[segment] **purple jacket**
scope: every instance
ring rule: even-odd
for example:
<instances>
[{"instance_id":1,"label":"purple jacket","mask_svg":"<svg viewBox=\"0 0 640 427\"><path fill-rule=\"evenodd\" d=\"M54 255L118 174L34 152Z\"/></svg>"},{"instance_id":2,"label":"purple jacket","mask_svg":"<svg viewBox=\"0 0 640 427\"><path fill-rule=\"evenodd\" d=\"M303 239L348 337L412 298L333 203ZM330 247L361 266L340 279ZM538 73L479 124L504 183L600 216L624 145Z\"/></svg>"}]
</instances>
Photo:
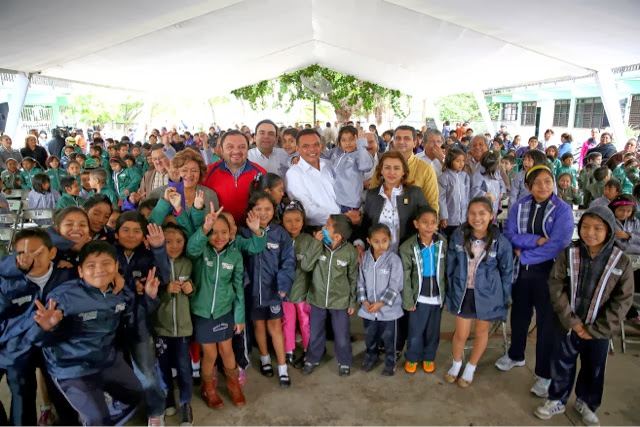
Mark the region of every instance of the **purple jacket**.
<instances>
[{"instance_id":1,"label":"purple jacket","mask_svg":"<svg viewBox=\"0 0 640 427\"><path fill-rule=\"evenodd\" d=\"M570 244L575 226L571 207L556 195L552 194L544 213L543 228L544 236L526 233L529 213L533 203L533 196L530 195L520 200L510 209L504 233L514 249L521 249L520 262L523 265L538 264L556 258L560 252ZM550 240L542 246L536 246L540 237L546 237Z\"/></svg>"}]
</instances>

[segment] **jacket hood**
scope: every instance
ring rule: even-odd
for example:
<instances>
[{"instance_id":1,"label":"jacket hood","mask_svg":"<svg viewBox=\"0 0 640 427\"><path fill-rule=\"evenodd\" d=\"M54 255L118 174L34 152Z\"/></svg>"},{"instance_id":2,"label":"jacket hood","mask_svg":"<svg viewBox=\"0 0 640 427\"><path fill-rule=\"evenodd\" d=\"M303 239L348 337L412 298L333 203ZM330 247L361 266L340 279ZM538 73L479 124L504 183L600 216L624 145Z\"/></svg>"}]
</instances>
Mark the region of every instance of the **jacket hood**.
<instances>
[{"instance_id":1,"label":"jacket hood","mask_svg":"<svg viewBox=\"0 0 640 427\"><path fill-rule=\"evenodd\" d=\"M616 219L612 211L608 207L604 206L596 206L590 208L585 211L579 222L577 226L579 231L584 218L588 214L595 215L602 219L606 223L608 227L608 231L606 240L603 249L607 248L614 243L616 224Z\"/></svg>"}]
</instances>

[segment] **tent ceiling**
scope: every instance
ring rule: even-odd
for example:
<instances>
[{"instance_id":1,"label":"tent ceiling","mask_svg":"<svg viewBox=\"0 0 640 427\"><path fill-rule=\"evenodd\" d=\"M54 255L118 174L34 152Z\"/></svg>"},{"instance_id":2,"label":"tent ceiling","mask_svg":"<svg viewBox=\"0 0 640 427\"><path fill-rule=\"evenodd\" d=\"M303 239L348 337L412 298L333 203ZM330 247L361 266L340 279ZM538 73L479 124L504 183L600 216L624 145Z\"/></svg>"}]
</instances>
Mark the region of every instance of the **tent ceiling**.
<instances>
[{"instance_id":1,"label":"tent ceiling","mask_svg":"<svg viewBox=\"0 0 640 427\"><path fill-rule=\"evenodd\" d=\"M268 0L111 0L107 3L72 0L40 1L7 0L2 3L0 18L0 40L4 41L0 55L0 68L29 72L40 71L43 75L90 83L154 92L207 96L218 94L315 63L415 95L433 96L504 86L557 77L585 75L591 70L640 62L640 30L633 19L640 8L633 0L594 1L542 0L535 2L516 0L488 3L468 0ZM607 23L599 24L594 17L604 17Z\"/></svg>"}]
</instances>

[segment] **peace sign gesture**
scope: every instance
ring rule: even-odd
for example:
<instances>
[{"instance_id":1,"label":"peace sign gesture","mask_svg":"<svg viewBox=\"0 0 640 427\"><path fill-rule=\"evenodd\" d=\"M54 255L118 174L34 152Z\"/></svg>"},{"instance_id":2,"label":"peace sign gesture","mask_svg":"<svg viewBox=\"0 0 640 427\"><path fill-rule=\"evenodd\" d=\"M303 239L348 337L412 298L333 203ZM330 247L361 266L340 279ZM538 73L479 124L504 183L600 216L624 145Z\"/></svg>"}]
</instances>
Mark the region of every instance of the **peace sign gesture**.
<instances>
[{"instance_id":1,"label":"peace sign gesture","mask_svg":"<svg viewBox=\"0 0 640 427\"><path fill-rule=\"evenodd\" d=\"M58 325L63 318L63 314L61 310L57 309L56 310L57 304L53 299L49 299L48 307L45 308L43 304L39 300L35 299L35 304L37 308L36 314L34 317L35 322L40 326L43 330L48 331L52 329L57 325Z\"/></svg>"},{"instance_id":2,"label":"peace sign gesture","mask_svg":"<svg viewBox=\"0 0 640 427\"><path fill-rule=\"evenodd\" d=\"M202 229L203 233L206 235L211 231L215 222L218 217L222 212L224 208L221 206L216 212L215 207L213 202L210 202L210 212L205 217L204 223Z\"/></svg>"}]
</instances>

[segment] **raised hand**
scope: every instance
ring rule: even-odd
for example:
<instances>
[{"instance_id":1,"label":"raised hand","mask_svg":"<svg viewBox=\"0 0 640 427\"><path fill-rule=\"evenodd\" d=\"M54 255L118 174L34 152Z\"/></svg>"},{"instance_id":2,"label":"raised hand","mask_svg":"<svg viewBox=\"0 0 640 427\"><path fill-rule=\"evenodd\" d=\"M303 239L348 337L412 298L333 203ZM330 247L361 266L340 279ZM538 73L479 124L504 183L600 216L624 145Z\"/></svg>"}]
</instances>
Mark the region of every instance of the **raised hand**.
<instances>
[{"instance_id":1,"label":"raised hand","mask_svg":"<svg viewBox=\"0 0 640 427\"><path fill-rule=\"evenodd\" d=\"M175 187L167 187L165 190L163 198L164 198L164 200L170 203L170 194L177 191Z\"/></svg>"},{"instance_id":2,"label":"raised hand","mask_svg":"<svg viewBox=\"0 0 640 427\"><path fill-rule=\"evenodd\" d=\"M144 286L144 291L150 298L155 299L157 295L158 291L159 283L159 279L155 276L156 272L156 267L149 270Z\"/></svg>"},{"instance_id":3,"label":"raised hand","mask_svg":"<svg viewBox=\"0 0 640 427\"><path fill-rule=\"evenodd\" d=\"M145 195L144 192L140 191L141 192L135 192L131 193L129 197L129 201L134 204L137 204L144 196Z\"/></svg>"},{"instance_id":4,"label":"raised hand","mask_svg":"<svg viewBox=\"0 0 640 427\"><path fill-rule=\"evenodd\" d=\"M48 331L52 329L57 325L58 325L63 318L63 314L61 310L57 309L56 310L57 304L53 299L49 299L48 307L45 308L43 304L38 300L36 298L35 302L37 309L34 319L35 321L43 330Z\"/></svg>"},{"instance_id":5,"label":"raised hand","mask_svg":"<svg viewBox=\"0 0 640 427\"><path fill-rule=\"evenodd\" d=\"M148 232L146 239L149 244L152 248L159 248L163 246L165 242L165 238L164 233L161 227L155 224L148 224L147 228Z\"/></svg>"},{"instance_id":6,"label":"raised hand","mask_svg":"<svg viewBox=\"0 0 640 427\"><path fill-rule=\"evenodd\" d=\"M193 203L193 207L198 210L202 210L204 208L205 200L204 191L198 190L200 191L196 191L195 198Z\"/></svg>"},{"instance_id":7,"label":"raised hand","mask_svg":"<svg viewBox=\"0 0 640 427\"><path fill-rule=\"evenodd\" d=\"M18 253L16 260L17 267L21 270L28 273L31 269L33 265L34 258L44 250L44 246L41 246L34 252L29 253L24 251ZM24 249L28 248L28 239L25 239Z\"/></svg>"},{"instance_id":8,"label":"raised hand","mask_svg":"<svg viewBox=\"0 0 640 427\"><path fill-rule=\"evenodd\" d=\"M220 207L216 212L215 207L213 202L210 202L210 212L205 217L203 228L203 232L205 235L209 233L213 227L216 220L221 213L224 207Z\"/></svg>"},{"instance_id":9,"label":"raised hand","mask_svg":"<svg viewBox=\"0 0 640 427\"><path fill-rule=\"evenodd\" d=\"M178 191L174 191L169 194L169 201L172 206L176 211L180 211L182 208L181 201L182 203L182 196Z\"/></svg>"},{"instance_id":10,"label":"raised hand","mask_svg":"<svg viewBox=\"0 0 640 427\"><path fill-rule=\"evenodd\" d=\"M255 234L257 235L261 235L259 216L258 216L253 210L248 212L246 222L247 227Z\"/></svg>"}]
</instances>

